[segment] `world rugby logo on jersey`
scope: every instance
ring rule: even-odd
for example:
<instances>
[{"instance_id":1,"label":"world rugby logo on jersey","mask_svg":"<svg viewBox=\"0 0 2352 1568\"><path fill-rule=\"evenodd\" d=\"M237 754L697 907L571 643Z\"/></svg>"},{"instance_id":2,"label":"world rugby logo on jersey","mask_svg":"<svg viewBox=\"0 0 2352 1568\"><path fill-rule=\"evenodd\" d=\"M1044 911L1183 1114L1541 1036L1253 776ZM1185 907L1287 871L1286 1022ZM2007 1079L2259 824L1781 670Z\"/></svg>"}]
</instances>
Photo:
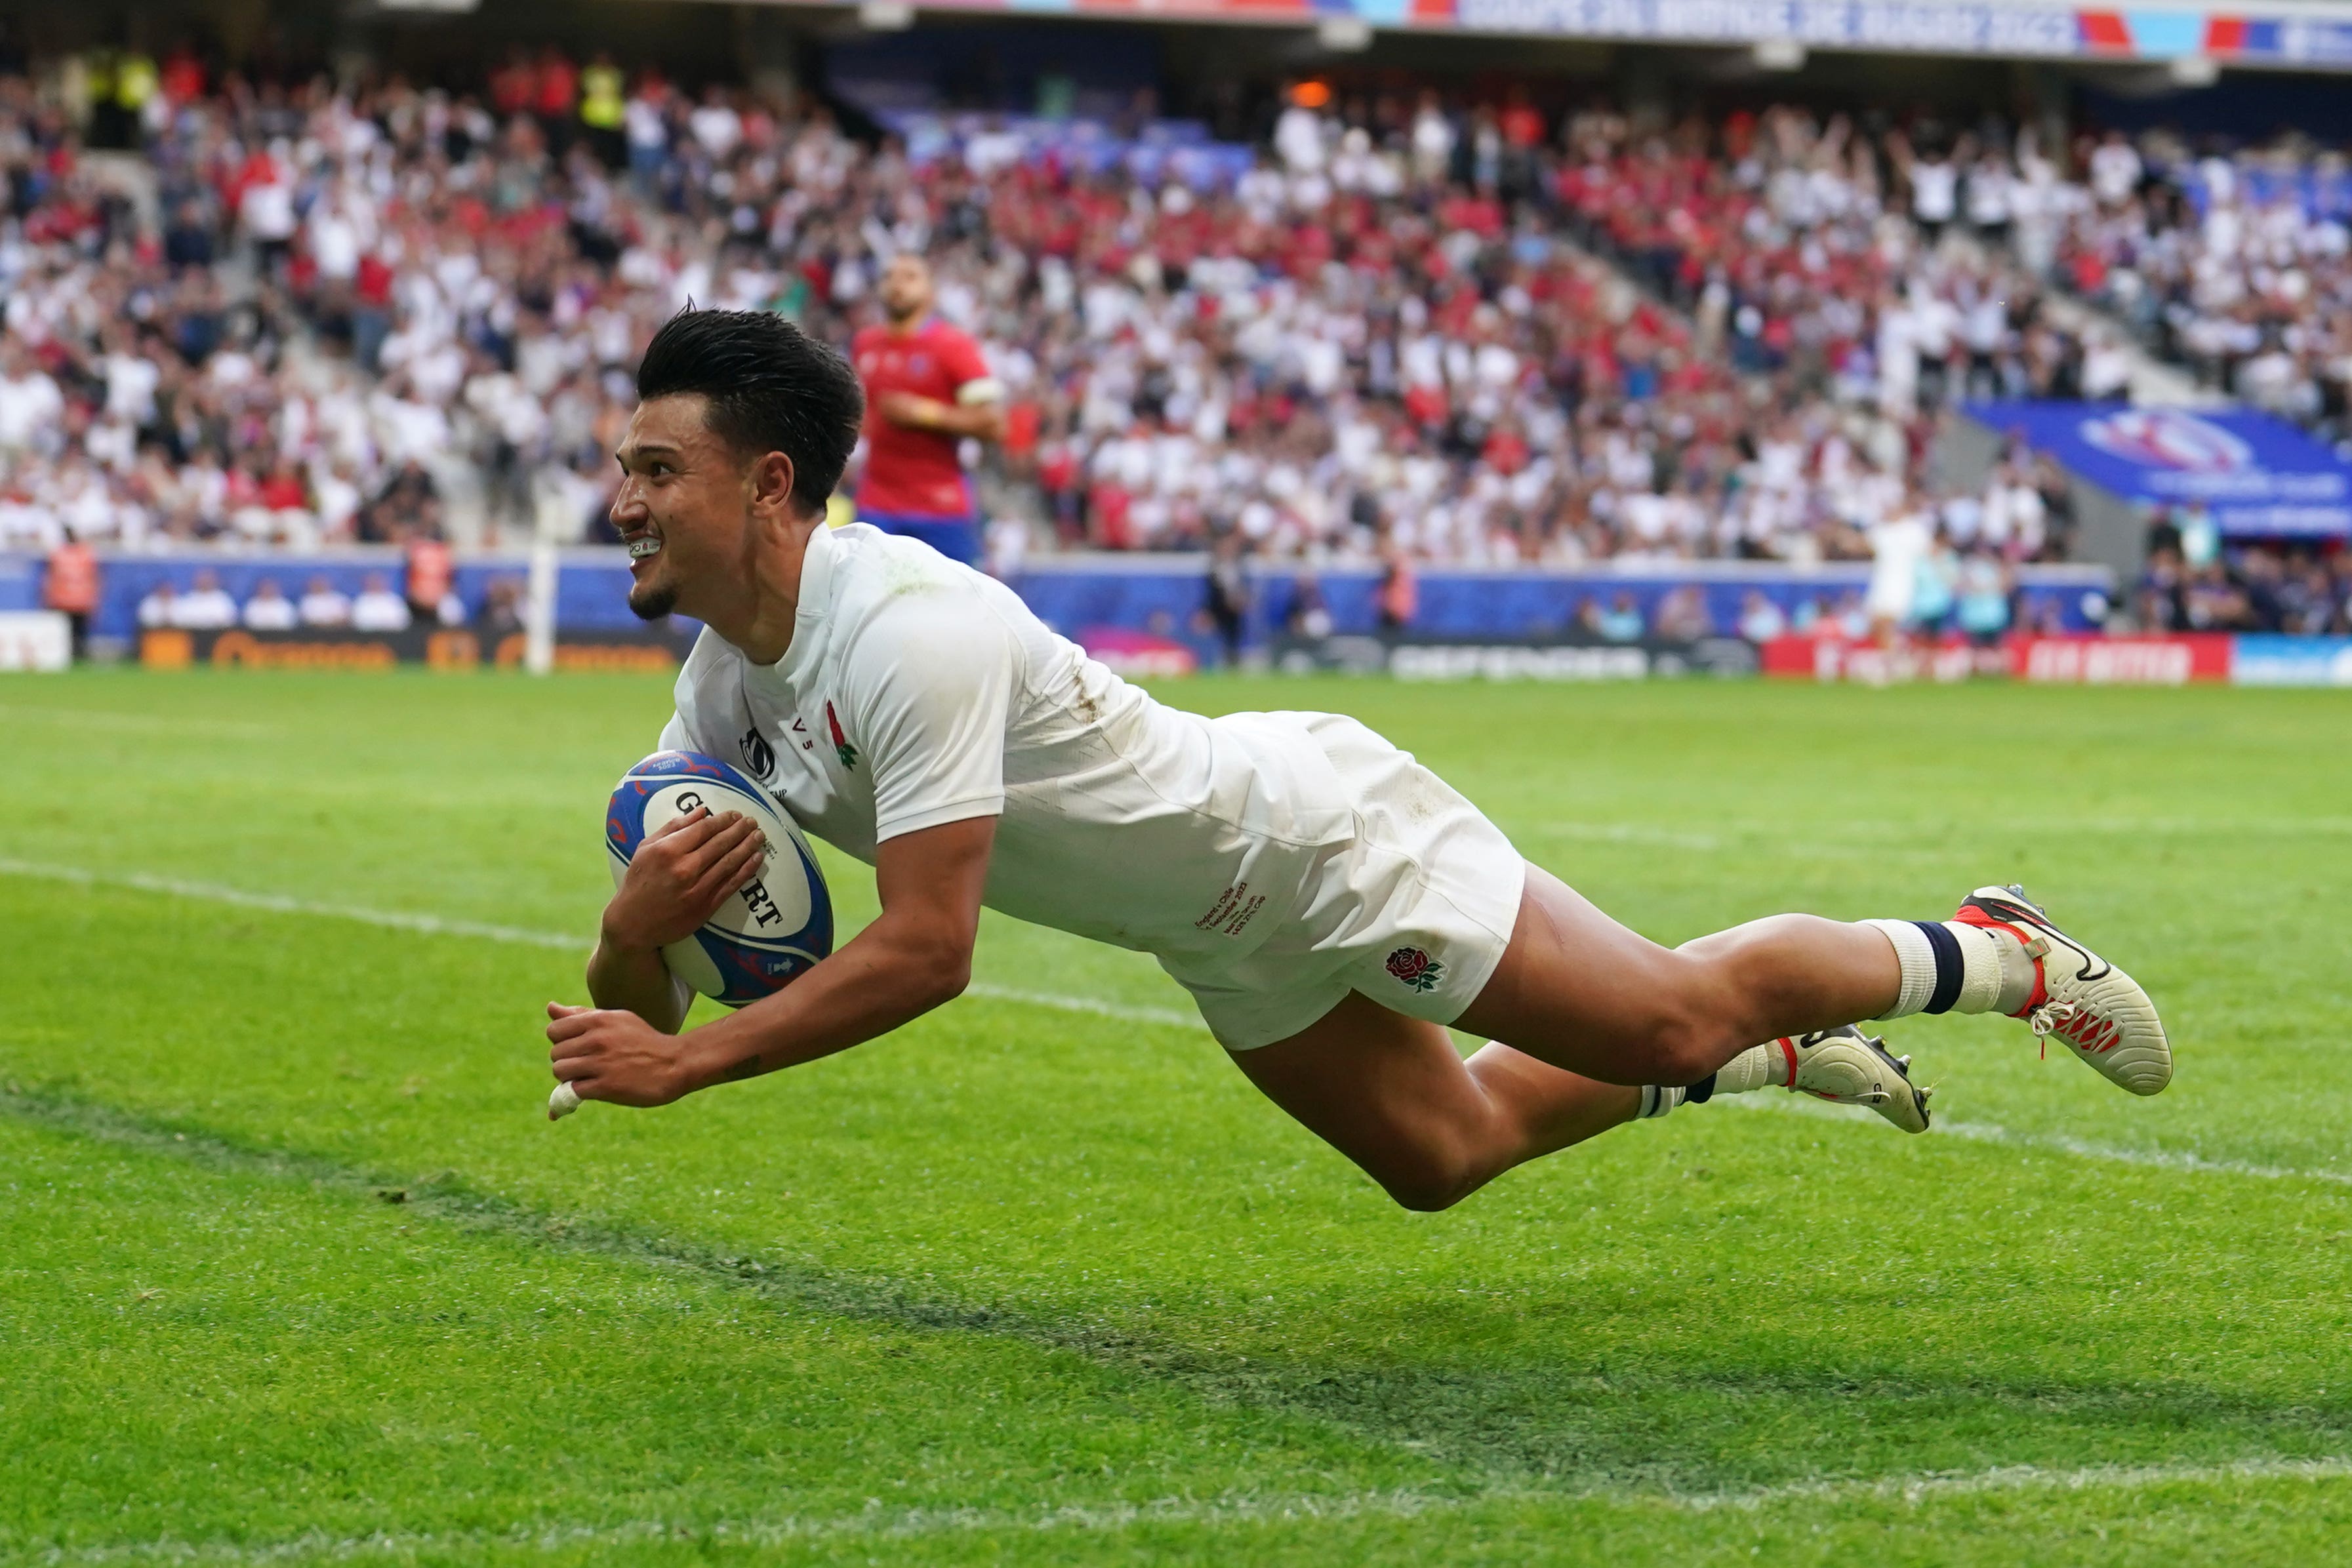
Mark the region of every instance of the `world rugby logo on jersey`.
<instances>
[{"instance_id":1,"label":"world rugby logo on jersey","mask_svg":"<svg viewBox=\"0 0 2352 1568\"><path fill-rule=\"evenodd\" d=\"M739 743L745 761L753 776L763 782L772 779L775 768L774 753L769 743L755 726L745 733Z\"/></svg>"},{"instance_id":2,"label":"world rugby logo on jersey","mask_svg":"<svg viewBox=\"0 0 2352 1568\"><path fill-rule=\"evenodd\" d=\"M2080 434L2087 444L2112 456L2138 465L2204 474L2226 474L2246 471L2254 465L2252 447L2236 434L2213 423L2177 410L2132 409L2084 421Z\"/></svg>"}]
</instances>

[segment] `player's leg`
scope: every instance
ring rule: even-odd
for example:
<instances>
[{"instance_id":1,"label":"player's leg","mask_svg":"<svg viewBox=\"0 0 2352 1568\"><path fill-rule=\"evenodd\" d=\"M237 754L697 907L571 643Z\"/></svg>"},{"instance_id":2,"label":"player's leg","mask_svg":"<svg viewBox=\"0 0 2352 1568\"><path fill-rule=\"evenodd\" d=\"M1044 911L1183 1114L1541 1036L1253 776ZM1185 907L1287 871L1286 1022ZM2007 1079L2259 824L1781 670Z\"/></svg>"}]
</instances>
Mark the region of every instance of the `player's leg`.
<instances>
[{"instance_id":1,"label":"player's leg","mask_svg":"<svg viewBox=\"0 0 2352 1568\"><path fill-rule=\"evenodd\" d=\"M1851 924L1797 915L1773 915L1667 950L1621 926L1557 879L1529 865L1518 918L1502 960L1455 1024L1602 1082L1699 1085L1760 1040L1799 1037L1859 1019L1889 1019L1918 1012L2000 1012L2029 1021L2037 1036L2053 1035L2088 1064L2133 1093L2155 1094L2170 1081L2170 1050L2152 1002L2132 978L2063 934L2016 889L1980 888L1948 922L1876 920Z\"/></svg>"},{"instance_id":2,"label":"player's leg","mask_svg":"<svg viewBox=\"0 0 2352 1568\"><path fill-rule=\"evenodd\" d=\"M1529 864L1517 922L1503 957L1455 1026L1509 1044L1545 1061L1603 1082L1634 1084L1693 1084L1757 1042L1825 1030L1892 1011L1901 992L1901 966L1886 936L1871 927L1801 915L1778 915L1668 949L1620 925L1549 873Z\"/></svg>"},{"instance_id":3,"label":"player's leg","mask_svg":"<svg viewBox=\"0 0 2352 1568\"><path fill-rule=\"evenodd\" d=\"M1446 1208L1505 1171L1638 1118L1663 1116L1685 1103L1682 1089L1605 1084L1491 1041L1464 1060L1443 1026L1402 1015L1351 991L1315 1025L1275 1044L1231 1053L1237 1066L1276 1103L1366 1171L1403 1207L1423 1211ZM1845 1103L1867 1103L1909 1132L1926 1130L1925 1097L1911 1091L1901 1067L1858 1030L1773 1041L1752 1053L1760 1071L1738 1079L1727 1068L1722 1093L1770 1087L1802 1090Z\"/></svg>"},{"instance_id":4,"label":"player's leg","mask_svg":"<svg viewBox=\"0 0 2352 1568\"><path fill-rule=\"evenodd\" d=\"M1464 1060L1443 1026L1397 1014L1352 991L1313 1026L1276 1043L1231 1053L1235 1063L1267 1097L1365 1170L1404 1207L1425 1210L1443 1209L1517 1164L1577 1143L1635 1117L1644 1104L1643 1090L1597 1082L1494 1043Z\"/></svg>"}]
</instances>

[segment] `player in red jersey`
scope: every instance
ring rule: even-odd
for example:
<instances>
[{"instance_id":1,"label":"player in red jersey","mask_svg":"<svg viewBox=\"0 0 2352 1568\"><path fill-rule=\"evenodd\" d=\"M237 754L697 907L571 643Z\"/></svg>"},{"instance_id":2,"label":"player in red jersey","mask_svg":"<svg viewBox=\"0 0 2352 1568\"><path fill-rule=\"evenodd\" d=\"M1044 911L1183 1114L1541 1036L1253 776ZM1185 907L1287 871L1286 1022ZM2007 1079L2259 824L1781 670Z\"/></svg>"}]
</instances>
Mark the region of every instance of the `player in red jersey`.
<instances>
[{"instance_id":1,"label":"player in red jersey","mask_svg":"<svg viewBox=\"0 0 2352 1568\"><path fill-rule=\"evenodd\" d=\"M877 291L888 320L860 330L853 340L852 358L866 394L866 461L855 497L858 518L886 530L922 539L952 559L970 564L979 558L977 507L958 457L961 440L1000 441L1004 428L1002 385L991 375L974 339L930 314L935 292L928 263L912 253L900 253L886 266Z\"/></svg>"}]
</instances>

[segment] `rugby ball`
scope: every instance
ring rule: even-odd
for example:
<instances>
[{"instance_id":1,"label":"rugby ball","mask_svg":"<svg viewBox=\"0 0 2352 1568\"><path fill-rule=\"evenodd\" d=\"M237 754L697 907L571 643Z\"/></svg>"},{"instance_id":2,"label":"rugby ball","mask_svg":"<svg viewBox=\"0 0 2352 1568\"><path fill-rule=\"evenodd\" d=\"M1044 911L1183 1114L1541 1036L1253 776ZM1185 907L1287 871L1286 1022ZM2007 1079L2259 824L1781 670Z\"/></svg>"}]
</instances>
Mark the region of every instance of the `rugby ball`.
<instances>
[{"instance_id":1,"label":"rugby ball","mask_svg":"<svg viewBox=\"0 0 2352 1568\"><path fill-rule=\"evenodd\" d=\"M663 750L642 760L624 777L610 798L605 833L615 888L645 838L700 806L717 814L736 811L757 822L767 842L761 875L728 898L714 915L690 936L662 948L668 968L701 994L739 1008L780 989L833 950L833 921L827 887L802 834L762 789L728 763L704 754Z\"/></svg>"}]
</instances>

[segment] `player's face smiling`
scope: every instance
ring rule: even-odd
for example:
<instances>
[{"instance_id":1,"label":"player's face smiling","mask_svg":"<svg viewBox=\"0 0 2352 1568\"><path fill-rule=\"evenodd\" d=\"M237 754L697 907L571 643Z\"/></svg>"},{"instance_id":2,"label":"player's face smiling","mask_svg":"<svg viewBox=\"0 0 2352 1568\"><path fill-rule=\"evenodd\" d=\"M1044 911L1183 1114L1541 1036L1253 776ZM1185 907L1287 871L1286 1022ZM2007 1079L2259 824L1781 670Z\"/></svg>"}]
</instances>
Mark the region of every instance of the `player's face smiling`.
<instances>
[{"instance_id":1,"label":"player's face smiling","mask_svg":"<svg viewBox=\"0 0 2352 1568\"><path fill-rule=\"evenodd\" d=\"M742 460L704 422L705 399L692 394L664 397L639 404L616 456L625 476L610 507L610 518L631 551L630 608L643 618L654 619L680 608L693 614L715 577L740 565L753 519Z\"/></svg>"}]
</instances>

